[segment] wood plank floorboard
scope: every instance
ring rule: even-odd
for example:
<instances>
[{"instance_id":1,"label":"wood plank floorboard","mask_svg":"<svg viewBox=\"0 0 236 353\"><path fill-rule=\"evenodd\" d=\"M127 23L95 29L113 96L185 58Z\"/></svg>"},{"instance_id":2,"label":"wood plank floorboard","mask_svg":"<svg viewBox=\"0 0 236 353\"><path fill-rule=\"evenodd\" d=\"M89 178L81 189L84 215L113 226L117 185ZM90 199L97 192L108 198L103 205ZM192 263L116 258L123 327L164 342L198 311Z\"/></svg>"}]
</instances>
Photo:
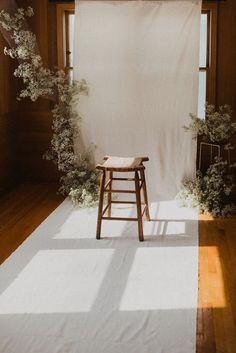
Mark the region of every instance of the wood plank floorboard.
<instances>
[{"instance_id":1,"label":"wood plank floorboard","mask_svg":"<svg viewBox=\"0 0 236 353\"><path fill-rule=\"evenodd\" d=\"M214 219L208 216L201 215L199 219L199 282L198 305L197 330L197 353L236 353L236 217L225 219Z\"/></svg>"},{"instance_id":2,"label":"wood plank floorboard","mask_svg":"<svg viewBox=\"0 0 236 353\"><path fill-rule=\"evenodd\" d=\"M57 186L53 184L24 184L0 198L0 263L2 263L12 252L16 250L19 246L42 222L64 199L62 196L57 194Z\"/></svg>"},{"instance_id":3,"label":"wood plank floorboard","mask_svg":"<svg viewBox=\"0 0 236 353\"><path fill-rule=\"evenodd\" d=\"M236 353L236 217L229 219L215 219L205 216L200 216L199 221L199 279L198 302L196 353ZM63 200L64 198L56 193L56 185L52 184L23 184L6 195L0 198L0 263L2 263L39 225Z\"/></svg>"}]
</instances>

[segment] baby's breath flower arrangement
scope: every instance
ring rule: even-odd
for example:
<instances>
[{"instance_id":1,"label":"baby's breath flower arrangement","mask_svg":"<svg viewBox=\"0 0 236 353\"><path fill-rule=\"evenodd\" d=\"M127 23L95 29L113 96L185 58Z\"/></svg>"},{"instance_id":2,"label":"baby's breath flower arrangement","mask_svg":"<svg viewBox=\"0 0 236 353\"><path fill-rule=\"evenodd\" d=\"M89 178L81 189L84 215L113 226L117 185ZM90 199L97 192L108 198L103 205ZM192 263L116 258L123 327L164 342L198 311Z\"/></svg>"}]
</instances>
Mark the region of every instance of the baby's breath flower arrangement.
<instances>
[{"instance_id":1,"label":"baby's breath flower arrangement","mask_svg":"<svg viewBox=\"0 0 236 353\"><path fill-rule=\"evenodd\" d=\"M73 105L78 98L79 94L87 94L88 90L85 80L77 81L70 84L68 77L64 71L51 70L43 66L43 62L38 50L36 36L28 29L26 19L34 14L33 9L29 7L26 9L19 8L15 13L11 15L3 10L0 13L0 25L4 30L9 32L13 44L12 48L5 48L4 53L14 59L18 60L19 64L14 73L15 76L22 79L25 87L19 93L18 100L27 97L34 101L41 97L48 98L55 102L52 112L53 116L53 135L50 149L44 156L46 159L51 160L57 165L58 170L62 173L61 184L59 191L64 194L71 196L73 202L81 206L89 206L95 204L98 197L98 177L97 172L93 169L91 161L91 151L82 152L79 157L75 155L74 148L74 138L79 136L78 123L78 115L73 108Z\"/></svg>"},{"instance_id":2,"label":"baby's breath flower arrangement","mask_svg":"<svg viewBox=\"0 0 236 353\"><path fill-rule=\"evenodd\" d=\"M229 217L235 210L235 205L229 200L234 187L233 181L234 177L232 171L233 165L229 166L227 161L224 161L220 158L216 158L213 164L210 165L205 175L203 175L199 170L193 179L189 178L185 178L183 181L183 189L177 194L177 199L183 207L198 207L200 212L210 214L216 217Z\"/></svg>"},{"instance_id":3,"label":"baby's breath flower arrangement","mask_svg":"<svg viewBox=\"0 0 236 353\"><path fill-rule=\"evenodd\" d=\"M194 178L184 178L183 182L183 186L177 196L177 199L183 207L198 207L201 212L210 214L216 217L225 217L229 216L235 211L235 207L232 201L232 192L234 188L234 175L233 170L236 166L236 165L217 157L209 166L204 175L199 169ZM220 106L218 112L214 105L206 104L206 116L205 120L198 118L196 115L190 114L191 122L189 126L184 126L185 131L191 131L196 139L199 135L203 141L220 145L229 151L235 147L229 142L231 137L236 131L236 123L232 121L232 111L229 105Z\"/></svg>"},{"instance_id":4,"label":"baby's breath flower arrangement","mask_svg":"<svg viewBox=\"0 0 236 353\"><path fill-rule=\"evenodd\" d=\"M189 126L184 126L184 129L193 133L196 136L194 137L201 136L205 142L206 141L214 143L223 143L229 140L236 131L236 122L232 122L232 111L229 105L220 106L217 112L215 105L207 104L206 102L205 111L206 114L205 119L202 119L193 114L190 114L191 122Z\"/></svg>"}]
</instances>

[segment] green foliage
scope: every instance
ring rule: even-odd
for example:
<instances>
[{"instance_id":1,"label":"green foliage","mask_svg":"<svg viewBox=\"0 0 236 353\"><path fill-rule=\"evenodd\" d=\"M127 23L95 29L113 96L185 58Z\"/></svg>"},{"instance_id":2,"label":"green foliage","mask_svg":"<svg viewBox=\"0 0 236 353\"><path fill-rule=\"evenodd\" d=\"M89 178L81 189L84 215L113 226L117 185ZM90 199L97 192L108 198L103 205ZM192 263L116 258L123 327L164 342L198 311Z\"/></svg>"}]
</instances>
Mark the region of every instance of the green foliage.
<instances>
[{"instance_id":1,"label":"green foliage","mask_svg":"<svg viewBox=\"0 0 236 353\"><path fill-rule=\"evenodd\" d=\"M91 161L91 151L90 149L76 156L74 150L74 141L75 137L79 137L78 123L79 117L73 107L80 94L87 94L88 90L85 80L74 82L70 84L68 77L63 71L55 71L44 67L41 56L39 54L35 35L29 30L25 24L26 18L34 15L33 8L29 7L25 10L20 7L15 14L11 15L3 10L0 13L0 24L5 30L10 32L14 44L14 48L5 48L4 53L14 59L18 60L19 64L14 73L15 76L21 78L24 84L24 88L20 91L18 99L20 100L27 97L34 101L41 97L53 99L56 103L52 111L53 117L53 136L51 142L51 147L44 157L48 160L52 160L57 166L58 170L62 173L61 184L59 191L66 195L70 195L74 203L84 206L94 205L98 197L98 174L93 168Z\"/></svg>"},{"instance_id":2,"label":"green foliage","mask_svg":"<svg viewBox=\"0 0 236 353\"><path fill-rule=\"evenodd\" d=\"M79 171L78 169L77 173L76 178L72 179L76 181L76 183L70 190L69 195L74 203L84 207L89 207L97 205L98 195L97 179L98 175L96 172L92 171L85 171L83 170ZM79 204L78 200L80 200ZM69 185L69 183L66 184Z\"/></svg>"},{"instance_id":3,"label":"green foliage","mask_svg":"<svg viewBox=\"0 0 236 353\"><path fill-rule=\"evenodd\" d=\"M205 174L197 171L195 178L184 178L182 190L178 193L177 198L180 202L182 206L189 207L198 207L201 212L210 214L216 217L220 216L225 217L229 216L235 211L235 207L231 200L232 192L234 188L234 175L233 170L235 164L231 165L226 161L221 158L215 158L214 163L210 164ZM232 111L229 105L220 106L218 112L214 105L206 104L206 115L205 120L198 118L196 115L190 114L191 122L189 126L184 126L185 131L190 131L195 135L194 138L200 136L203 141L216 144L221 145L228 151L234 149L229 140L236 131L236 123L232 121Z\"/></svg>"},{"instance_id":4,"label":"green foliage","mask_svg":"<svg viewBox=\"0 0 236 353\"><path fill-rule=\"evenodd\" d=\"M234 204L229 201L229 197L231 194L234 187L233 180L233 174L229 173L230 169L232 173L233 164L229 166L227 162L216 158L215 163L210 165L205 175L198 171L196 177L192 178L185 178L183 181L183 188L176 197L184 207L199 207L200 212L207 213L217 217L217 216L226 217L232 214L235 209Z\"/></svg>"},{"instance_id":5,"label":"green foliage","mask_svg":"<svg viewBox=\"0 0 236 353\"><path fill-rule=\"evenodd\" d=\"M206 104L206 115L205 119L199 119L195 114L190 114L191 122L189 126L184 126L184 129L193 133L195 137L200 136L205 140L209 142L218 143L228 141L231 137L236 131L236 122L232 122L232 111L229 105L220 106L218 112L214 105Z\"/></svg>"}]
</instances>

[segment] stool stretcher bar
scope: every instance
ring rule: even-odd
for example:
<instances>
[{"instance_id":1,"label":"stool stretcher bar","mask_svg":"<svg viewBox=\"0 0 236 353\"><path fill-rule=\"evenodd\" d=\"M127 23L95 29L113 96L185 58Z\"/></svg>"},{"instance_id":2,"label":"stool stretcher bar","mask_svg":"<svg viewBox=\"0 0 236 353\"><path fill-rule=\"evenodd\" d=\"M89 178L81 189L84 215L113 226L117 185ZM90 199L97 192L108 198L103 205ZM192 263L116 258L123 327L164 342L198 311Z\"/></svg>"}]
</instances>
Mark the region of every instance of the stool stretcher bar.
<instances>
[{"instance_id":1,"label":"stool stretcher bar","mask_svg":"<svg viewBox=\"0 0 236 353\"><path fill-rule=\"evenodd\" d=\"M137 204L136 201L117 201L115 200L110 203L114 204L112 203L117 204ZM143 202L142 204L144 204Z\"/></svg>"},{"instance_id":2,"label":"stool stretcher bar","mask_svg":"<svg viewBox=\"0 0 236 353\"><path fill-rule=\"evenodd\" d=\"M122 181L135 181L135 178L114 178L111 180ZM139 179L139 181L142 181L142 179Z\"/></svg>"},{"instance_id":3,"label":"stool stretcher bar","mask_svg":"<svg viewBox=\"0 0 236 353\"><path fill-rule=\"evenodd\" d=\"M126 221L138 221L138 218L132 218L116 217L102 217L103 220L111 220Z\"/></svg>"},{"instance_id":4,"label":"stool stretcher bar","mask_svg":"<svg viewBox=\"0 0 236 353\"><path fill-rule=\"evenodd\" d=\"M116 190L112 189L114 190L110 189L112 190L104 190L104 192L109 193L137 193L133 190Z\"/></svg>"}]
</instances>

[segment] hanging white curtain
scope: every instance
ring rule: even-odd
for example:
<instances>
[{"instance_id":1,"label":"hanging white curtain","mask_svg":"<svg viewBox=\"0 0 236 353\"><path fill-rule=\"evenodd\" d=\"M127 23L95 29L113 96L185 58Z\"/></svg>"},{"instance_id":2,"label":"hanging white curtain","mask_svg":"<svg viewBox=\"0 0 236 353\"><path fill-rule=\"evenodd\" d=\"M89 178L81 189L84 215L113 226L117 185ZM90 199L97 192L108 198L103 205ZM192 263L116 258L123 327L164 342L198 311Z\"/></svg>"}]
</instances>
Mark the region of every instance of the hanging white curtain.
<instances>
[{"instance_id":1,"label":"hanging white curtain","mask_svg":"<svg viewBox=\"0 0 236 353\"><path fill-rule=\"evenodd\" d=\"M83 137L86 144L94 143L97 147L95 153L95 161L101 161L103 155L132 156L147 156L151 159L147 166L149 194L152 198L165 199L172 199L180 187L183 176L193 174L195 167L195 143L190 135L184 132L183 126L189 122L189 112L196 113L198 92L199 38L201 0L131 1L76 1L76 10L74 77L86 79L90 90L89 96L81 98L78 109L82 118L82 127Z\"/></svg>"}]
</instances>

